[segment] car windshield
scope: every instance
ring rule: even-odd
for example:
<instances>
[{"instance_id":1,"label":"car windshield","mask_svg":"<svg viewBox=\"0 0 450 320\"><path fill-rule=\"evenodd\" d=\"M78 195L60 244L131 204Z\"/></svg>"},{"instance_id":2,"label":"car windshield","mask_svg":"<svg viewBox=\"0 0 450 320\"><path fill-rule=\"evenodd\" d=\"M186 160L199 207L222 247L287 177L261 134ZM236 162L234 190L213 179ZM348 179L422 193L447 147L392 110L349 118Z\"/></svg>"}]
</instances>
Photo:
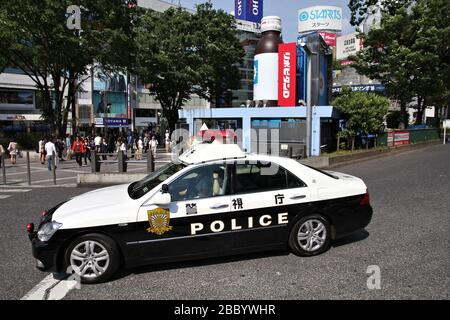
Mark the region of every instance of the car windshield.
<instances>
[{"instance_id":1,"label":"car windshield","mask_svg":"<svg viewBox=\"0 0 450 320\"><path fill-rule=\"evenodd\" d=\"M128 187L128 192L129 196L133 199L137 199L141 197L158 185L163 182L174 174L186 167L186 165L182 164L169 163L147 176L141 180L133 183Z\"/></svg>"}]
</instances>

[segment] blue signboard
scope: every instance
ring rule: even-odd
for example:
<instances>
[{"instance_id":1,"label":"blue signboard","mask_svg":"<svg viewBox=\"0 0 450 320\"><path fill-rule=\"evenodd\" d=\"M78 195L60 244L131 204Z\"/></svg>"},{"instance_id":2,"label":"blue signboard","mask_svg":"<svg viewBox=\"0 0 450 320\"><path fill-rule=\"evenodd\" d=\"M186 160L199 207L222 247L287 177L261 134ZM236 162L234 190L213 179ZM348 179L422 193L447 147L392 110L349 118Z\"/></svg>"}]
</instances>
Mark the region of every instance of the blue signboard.
<instances>
[{"instance_id":1,"label":"blue signboard","mask_svg":"<svg viewBox=\"0 0 450 320\"><path fill-rule=\"evenodd\" d=\"M352 91L363 92L383 92L385 89L384 85L380 84L363 84L359 85L352 85L348 87L350 87ZM340 94L342 91L342 86L333 86L332 90L333 94Z\"/></svg>"},{"instance_id":2,"label":"blue signboard","mask_svg":"<svg viewBox=\"0 0 450 320\"><path fill-rule=\"evenodd\" d=\"M106 119L109 127L127 127L128 125L128 119L126 118L110 118Z\"/></svg>"},{"instance_id":3,"label":"blue signboard","mask_svg":"<svg viewBox=\"0 0 450 320\"><path fill-rule=\"evenodd\" d=\"M263 0L235 0L235 15L236 19L248 21L256 23L260 23L263 16Z\"/></svg>"}]
</instances>

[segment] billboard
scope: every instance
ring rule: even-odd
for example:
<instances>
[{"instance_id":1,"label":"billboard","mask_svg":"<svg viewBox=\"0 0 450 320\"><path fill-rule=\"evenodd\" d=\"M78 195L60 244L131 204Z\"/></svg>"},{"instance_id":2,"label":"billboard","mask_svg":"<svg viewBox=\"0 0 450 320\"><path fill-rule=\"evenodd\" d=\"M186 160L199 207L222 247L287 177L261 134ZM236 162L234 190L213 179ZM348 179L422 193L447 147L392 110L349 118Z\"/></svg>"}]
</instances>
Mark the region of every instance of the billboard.
<instances>
[{"instance_id":1,"label":"billboard","mask_svg":"<svg viewBox=\"0 0 450 320\"><path fill-rule=\"evenodd\" d=\"M327 30L334 30L340 32L342 29L342 8L334 6L312 6L314 7L303 8L298 11L298 32L301 33L312 31Z\"/></svg>"},{"instance_id":2,"label":"billboard","mask_svg":"<svg viewBox=\"0 0 450 320\"><path fill-rule=\"evenodd\" d=\"M260 23L263 16L263 0L235 0L235 18L239 20L249 21L255 23Z\"/></svg>"},{"instance_id":3,"label":"billboard","mask_svg":"<svg viewBox=\"0 0 450 320\"><path fill-rule=\"evenodd\" d=\"M278 80L278 106L296 106L296 59L296 43L291 43L279 44L278 61L278 73L279 71Z\"/></svg>"},{"instance_id":4,"label":"billboard","mask_svg":"<svg viewBox=\"0 0 450 320\"><path fill-rule=\"evenodd\" d=\"M362 40L360 39L360 35L357 33L353 33L346 35L338 37L337 36L336 45L336 59L339 60L345 59L349 57L350 56L354 55L359 51L361 50L362 46Z\"/></svg>"},{"instance_id":5,"label":"billboard","mask_svg":"<svg viewBox=\"0 0 450 320\"><path fill-rule=\"evenodd\" d=\"M35 96L34 91L20 90L16 90L0 89L0 109L11 110L30 110L35 109Z\"/></svg>"}]
</instances>

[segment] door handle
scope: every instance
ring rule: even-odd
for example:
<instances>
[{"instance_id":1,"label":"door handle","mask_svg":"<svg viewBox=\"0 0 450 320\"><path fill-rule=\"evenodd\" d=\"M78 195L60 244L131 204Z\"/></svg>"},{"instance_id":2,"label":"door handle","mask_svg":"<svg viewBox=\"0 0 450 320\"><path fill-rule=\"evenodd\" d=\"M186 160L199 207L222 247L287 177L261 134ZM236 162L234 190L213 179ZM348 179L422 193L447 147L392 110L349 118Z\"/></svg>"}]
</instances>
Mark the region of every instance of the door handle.
<instances>
[{"instance_id":1,"label":"door handle","mask_svg":"<svg viewBox=\"0 0 450 320\"><path fill-rule=\"evenodd\" d=\"M226 204L216 204L209 207L212 209L221 209L226 208L230 205Z\"/></svg>"},{"instance_id":2,"label":"door handle","mask_svg":"<svg viewBox=\"0 0 450 320\"><path fill-rule=\"evenodd\" d=\"M289 198L293 200L297 200L301 199L306 198L306 195L293 195L293 196Z\"/></svg>"}]
</instances>

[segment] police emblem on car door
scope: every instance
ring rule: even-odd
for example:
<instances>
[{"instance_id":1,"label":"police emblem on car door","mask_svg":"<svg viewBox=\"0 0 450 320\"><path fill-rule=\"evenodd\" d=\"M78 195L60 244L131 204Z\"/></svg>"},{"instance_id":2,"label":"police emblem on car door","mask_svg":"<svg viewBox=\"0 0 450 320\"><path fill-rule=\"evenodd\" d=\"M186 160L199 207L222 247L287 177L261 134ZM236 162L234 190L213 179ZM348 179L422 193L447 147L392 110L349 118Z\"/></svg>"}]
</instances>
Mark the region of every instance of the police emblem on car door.
<instances>
[{"instance_id":1,"label":"police emblem on car door","mask_svg":"<svg viewBox=\"0 0 450 320\"><path fill-rule=\"evenodd\" d=\"M161 235L173 229L173 227L169 225L170 221L170 211L166 209L159 208L155 208L157 209L147 211L148 219L150 227L146 230L150 233L153 233L159 235Z\"/></svg>"}]
</instances>

